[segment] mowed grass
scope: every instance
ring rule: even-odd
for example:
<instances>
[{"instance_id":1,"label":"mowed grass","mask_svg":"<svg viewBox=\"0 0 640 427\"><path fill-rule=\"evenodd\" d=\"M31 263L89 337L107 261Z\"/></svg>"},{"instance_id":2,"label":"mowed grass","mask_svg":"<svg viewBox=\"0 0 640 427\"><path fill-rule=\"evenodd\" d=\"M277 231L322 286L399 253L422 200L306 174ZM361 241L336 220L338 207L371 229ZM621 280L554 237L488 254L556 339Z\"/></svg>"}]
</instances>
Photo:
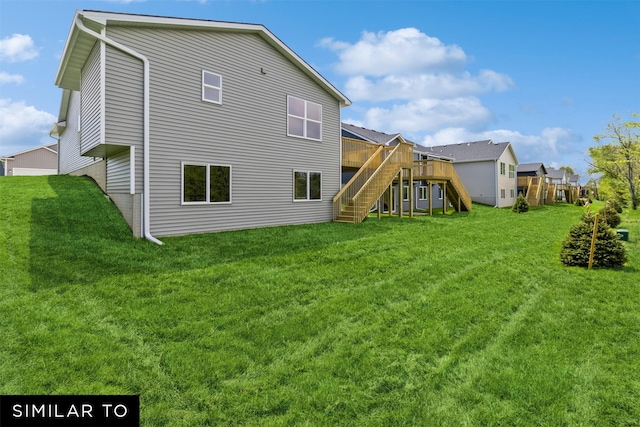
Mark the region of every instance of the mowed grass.
<instances>
[{"instance_id":1,"label":"mowed grass","mask_svg":"<svg viewBox=\"0 0 640 427\"><path fill-rule=\"evenodd\" d=\"M640 213L624 211L621 227L630 230L627 266L616 270L563 267L558 259L562 241L585 208L563 204L534 209L524 214L477 205L471 213L403 218L371 218L359 225L332 223L166 238L162 247L133 237L114 206L88 179L73 177L0 177L0 394L140 394L142 426L276 425L433 426L541 425L640 426Z\"/></svg>"}]
</instances>

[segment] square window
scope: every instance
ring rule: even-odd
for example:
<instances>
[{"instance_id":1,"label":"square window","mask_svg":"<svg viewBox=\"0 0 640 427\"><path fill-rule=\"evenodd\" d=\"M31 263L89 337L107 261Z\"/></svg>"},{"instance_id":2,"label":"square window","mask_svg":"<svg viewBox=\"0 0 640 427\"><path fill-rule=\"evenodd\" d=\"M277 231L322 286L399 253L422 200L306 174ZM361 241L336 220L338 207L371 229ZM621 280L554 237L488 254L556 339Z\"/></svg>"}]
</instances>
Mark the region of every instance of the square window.
<instances>
[{"instance_id":1,"label":"square window","mask_svg":"<svg viewBox=\"0 0 640 427\"><path fill-rule=\"evenodd\" d=\"M322 105L291 96L287 96L287 135L309 139L318 140L322 140Z\"/></svg>"}]
</instances>

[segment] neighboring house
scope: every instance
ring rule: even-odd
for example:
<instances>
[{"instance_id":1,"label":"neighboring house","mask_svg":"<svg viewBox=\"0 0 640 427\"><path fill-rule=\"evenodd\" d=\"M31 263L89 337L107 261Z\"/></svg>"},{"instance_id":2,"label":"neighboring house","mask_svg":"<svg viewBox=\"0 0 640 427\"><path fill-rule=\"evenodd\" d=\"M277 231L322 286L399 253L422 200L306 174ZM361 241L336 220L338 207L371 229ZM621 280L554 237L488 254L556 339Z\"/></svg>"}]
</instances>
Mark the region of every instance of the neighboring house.
<instances>
[{"instance_id":1,"label":"neighboring house","mask_svg":"<svg viewBox=\"0 0 640 427\"><path fill-rule=\"evenodd\" d=\"M76 12L55 79L56 85L64 89L58 123L52 128L52 135L59 137L60 173L92 176L115 203L136 235L158 242L154 237L293 224L324 222L333 220L333 198L340 189L341 169L340 109L351 102L280 40L261 25L88 11Z\"/></svg>"},{"instance_id":2,"label":"neighboring house","mask_svg":"<svg viewBox=\"0 0 640 427\"><path fill-rule=\"evenodd\" d=\"M546 178L547 170L543 163L524 163L518 165L517 168L518 186L517 191L518 194L522 193L527 200L528 204L534 206L540 206L545 204L546 194Z\"/></svg>"},{"instance_id":3,"label":"neighboring house","mask_svg":"<svg viewBox=\"0 0 640 427\"><path fill-rule=\"evenodd\" d=\"M567 192L569 185L569 176L564 169L556 169L548 166L546 181L547 179L548 189L547 202L568 201Z\"/></svg>"},{"instance_id":4,"label":"neighboring house","mask_svg":"<svg viewBox=\"0 0 640 427\"><path fill-rule=\"evenodd\" d=\"M52 175L57 173L57 164L58 160L57 149L57 144L52 144L45 146L40 146L5 156L0 157L2 164L3 175L7 176L34 175Z\"/></svg>"},{"instance_id":5,"label":"neighboring house","mask_svg":"<svg viewBox=\"0 0 640 427\"><path fill-rule=\"evenodd\" d=\"M462 181L473 202L502 208L512 206L517 196L517 181L516 170L518 163L516 155L510 142L494 143L490 140L468 142L459 144L445 145L421 148L423 155L438 156L452 158L455 170Z\"/></svg>"}]
</instances>

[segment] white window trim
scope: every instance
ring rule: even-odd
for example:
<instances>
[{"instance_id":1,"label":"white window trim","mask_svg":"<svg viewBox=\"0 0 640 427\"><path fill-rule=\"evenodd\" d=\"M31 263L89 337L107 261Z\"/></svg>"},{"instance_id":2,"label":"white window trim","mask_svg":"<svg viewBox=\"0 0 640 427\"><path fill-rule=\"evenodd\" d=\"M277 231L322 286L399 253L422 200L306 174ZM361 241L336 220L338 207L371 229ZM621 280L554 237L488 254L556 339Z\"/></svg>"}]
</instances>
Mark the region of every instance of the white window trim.
<instances>
[{"instance_id":1,"label":"white window trim","mask_svg":"<svg viewBox=\"0 0 640 427\"><path fill-rule=\"evenodd\" d=\"M410 197L409 191L409 187L408 185L404 185L403 188L403 201L409 201ZM406 192L405 194L405 190L406 188ZM406 193L406 198L405 196Z\"/></svg>"},{"instance_id":2,"label":"white window trim","mask_svg":"<svg viewBox=\"0 0 640 427\"><path fill-rule=\"evenodd\" d=\"M303 203L308 202L321 202L322 200L323 175L321 171L308 170L294 169L292 172L292 192L293 202L299 202ZM295 194L295 174L298 172L307 173L306 192L306 199L296 199ZM310 183L309 174L318 172L320 175L320 199L309 199L310 191Z\"/></svg>"},{"instance_id":3,"label":"white window trim","mask_svg":"<svg viewBox=\"0 0 640 427\"><path fill-rule=\"evenodd\" d=\"M428 200L428 186L419 186L418 200ZM422 196L422 192L423 190L426 197L424 198L420 197Z\"/></svg>"},{"instance_id":4,"label":"white window trim","mask_svg":"<svg viewBox=\"0 0 640 427\"><path fill-rule=\"evenodd\" d=\"M304 99L295 96L287 95L287 136L291 137L311 140L316 141L322 141L322 122L323 116L322 109L322 105L314 102L308 101ZM290 117L292 117L303 120L305 124L303 127L304 136L289 133L289 121ZM290 99L295 99L304 102L305 117L295 115L289 113L289 103ZM318 139L307 136L307 129L306 122L308 121L320 124L320 136ZM320 108L320 121L315 120L307 118L307 107L308 103L316 105Z\"/></svg>"},{"instance_id":5,"label":"white window trim","mask_svg":"<svg viewBox=\"0 0 640 427\"><path fill-rule=\"evenodd\" d=\"M222 75L205 70L202 70L202 77L201 81L202 85L201 92L201 98L203 102L207 102L217 104L222 104L222 79L223 79ZM219 101L217 101L205 98L205 88L209 88L214 89L219 91L220 95ZM218 87L207 84L205 84L205 74L210 74L219 77L220 81L220 86Z\"/></svg>"},{"instance_id":6,"label":"white window trim","mask_svg":"<svg viewBox=\"0 0 640 427\"><path fill-rule=\"evenodd\" d=\"M232 204L232 166L230 165L211 163L181 161L181 181L180 185L181 199L181 205L185 206L202 205L227 205ZM206 201L186 202L184 199L184 168L186 165L191 166L206 166ZM229 201L221 202L210 202L210 175L209 170L210 166L229 167Z\"/></svg>"}]
</instances>

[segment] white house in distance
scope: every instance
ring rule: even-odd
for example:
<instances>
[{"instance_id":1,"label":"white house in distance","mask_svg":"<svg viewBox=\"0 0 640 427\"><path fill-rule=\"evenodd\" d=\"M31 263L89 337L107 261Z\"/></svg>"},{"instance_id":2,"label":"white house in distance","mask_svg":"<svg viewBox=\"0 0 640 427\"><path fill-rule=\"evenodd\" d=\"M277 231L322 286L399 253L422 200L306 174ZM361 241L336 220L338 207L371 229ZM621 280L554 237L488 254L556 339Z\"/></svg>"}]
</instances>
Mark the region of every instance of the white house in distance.
<instances>
[{"instance_id":1,"label":"white house in distance","mask_svg":"<svg viewBox=\"0 0 640 427\"><path fill-rule=\"evenodd\" d=\"M420 148L424 153L434 156L442 156L453 159L454 168L464 185L473 202L502 208L512 206L517 196L517 176L516 171L518 164L517 157L510 142L494 143L490 140Z\"/></svg>"},{"instance_id":2,"label":"white house in distance","mask_svg":"<svg viewBox=\"0 0 640 427\"><path fill-rule=\"evenodd\" d=\"M50 145L35 147L16 153L0 157L0 161L2 164L2 174L6 176L19 176L52 175L57 174L58 166L58 161L57 144L50 144Z\"/></svg>"},{"instance_id":3,"label":"white house in distance","mask_svg":"<svg viewBox=\"0 0 640 427\"><path fill-rule=\"evenodd\" d=\"M341 143L340 110L351 102L279 39L262 25L78 10L75 14L55 79L56 85L63 89L60 114L51 134L59 138L60 173L92 176L116 204L135 235L160 243L155 237L304 223L327 222L333 219L333 197L341 190Z\"/></svg>"}]
</instances>

